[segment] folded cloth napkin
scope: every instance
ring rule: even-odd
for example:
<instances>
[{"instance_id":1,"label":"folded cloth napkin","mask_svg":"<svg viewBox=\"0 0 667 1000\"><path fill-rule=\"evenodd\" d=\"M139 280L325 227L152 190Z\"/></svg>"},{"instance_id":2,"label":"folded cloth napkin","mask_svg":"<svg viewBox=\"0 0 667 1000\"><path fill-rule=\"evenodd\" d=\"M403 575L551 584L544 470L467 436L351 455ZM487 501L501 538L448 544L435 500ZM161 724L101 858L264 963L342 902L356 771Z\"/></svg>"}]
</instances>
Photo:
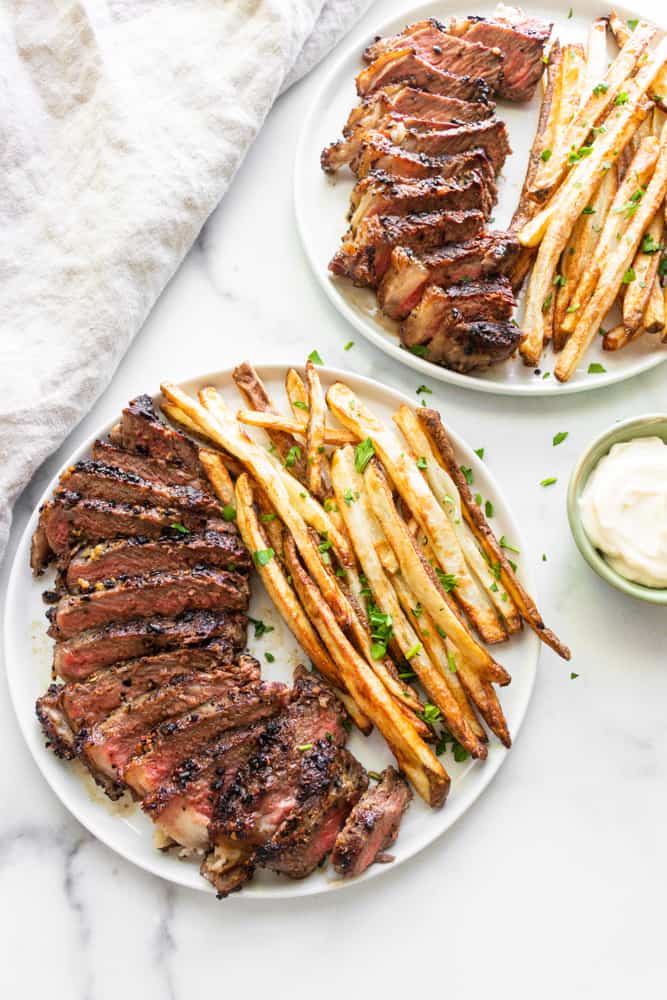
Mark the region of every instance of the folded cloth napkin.
<instances>
[{"instance_id":1,"label":"folded cloth napkin","mask_svg":"<svg viewBox=\"0 0 667 1000\"><path fill-rule=\"evenodd\" d=\"M6 545L14 500L41 462L54 451L103 391L136 332L226 190L278 94L315 65L370 4L366 0L17 0L0 7L1 120L2 124L0 206L0 460L0 561Z\"/></svg>"}]
</instances>

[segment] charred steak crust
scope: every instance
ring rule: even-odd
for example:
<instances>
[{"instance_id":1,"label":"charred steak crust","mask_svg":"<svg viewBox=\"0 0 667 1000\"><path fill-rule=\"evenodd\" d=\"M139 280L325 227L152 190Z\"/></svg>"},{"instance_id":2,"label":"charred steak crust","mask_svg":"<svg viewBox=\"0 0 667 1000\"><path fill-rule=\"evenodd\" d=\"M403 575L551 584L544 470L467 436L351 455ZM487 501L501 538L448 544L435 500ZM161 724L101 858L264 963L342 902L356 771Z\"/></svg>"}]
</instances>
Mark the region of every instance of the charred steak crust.
<instances>
[{"instance_id":1,"label":"charred steak crust","mask_svg":"<svg viewBox=\"0 0 667 1000\"><path fill-rule=\"evenodd\" d=\"M143 394L130 401L123 412L120 424L115 436L123 448L165 461L180 464L205 480L198 457L198 447L179 431L163 423L156 413L152 399L147 395Z\"/></svg>"},{"instance_id":2,"label":"charred steak crust","mask_svg":"<svg viewBox=\"0 0 667 1000\"><path fill-rule=\"evenodd\" d=\"M366 791L354 807L336 840L332 856L332 864L337 873L344 877L358 876L376 860L383 860L380 855L395 841L402 817L412 799L412 793L406 781L391 765L385 769L378 784Z\"/></svg>"},{"instance_id":3,"label":"charred steak crust","mask_svg":"<svg viewBox=\"0 0 667 1000\"><path fill-rule=\"evenodd\" d=\"M135 474L146 480L163 483L167 485L191 487L205 493L210 493L210 487L207 482L190 469L178 462L155 458L119 447L107 440L96 440L91 448L92 459L126 472Z\"/></svg>"}]
</instances>

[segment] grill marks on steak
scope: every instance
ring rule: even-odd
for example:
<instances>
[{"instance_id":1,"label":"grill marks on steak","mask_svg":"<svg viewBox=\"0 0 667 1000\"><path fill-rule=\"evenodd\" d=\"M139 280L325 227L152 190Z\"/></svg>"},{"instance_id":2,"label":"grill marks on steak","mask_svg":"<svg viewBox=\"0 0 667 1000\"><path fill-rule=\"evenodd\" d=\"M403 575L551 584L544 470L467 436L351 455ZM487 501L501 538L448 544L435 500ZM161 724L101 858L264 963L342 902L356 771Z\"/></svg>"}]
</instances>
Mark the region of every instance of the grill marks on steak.
<instances>
[{"instance_id":1,"label":"grill marks on steak","mask_svg":"<svg viewBox=\"0 0 667 1000\"><path fill-rule=\"evenodd\" d=\"M249 572L251 565L249 553L234 530L227 531L218 528L184 534L175 532L173 536L156 539L134 538L105 542L79 549L72 557L67 567L65 578L69 591L85 591L98 584L152 573L206 566L242 573Z\"/></svg>"},{"instance_id":2,"label":"grill marks on steak","mask_svg":"<svg viewBox=\"0 0 667 1000\"><path fill-rule=\"evenodd\" d=\"M198 447L179 431L167 425L160 420L156 412L151 398L147 395L140 395L131 401L123 411L121 422L113 433L114 443L118 443L125 449L178 465L190 471L204 479L198 457Z\"/></svg>"},{"instance_id":3,"label":"grill marks on steak","mask_svg":"<svg viewBox=\"0 0 667 1000\"><path fill-rule=\"evenodd\" d=\"M111 623L156 615L175 616L194 610L222 611L227 609L241 611L247 610L249 599L249 584L246 576L221 570L195 569L172 573L160 572L144 577L133 577L107 589L97 590L89 594L64 596L49 613L53 620L52 633L65 639L81 631L101 628Z\"/></svg>"},{"instance_id":4,"label":"grill marks on steak","mask_svg":"<svg viewBox=\"0 0 667 1000\"><path fill-rule=\"evenodd\" d=\"M519 252L519 243L513 235L503 232L489 232L474 239L456 244L448 244L436 250L420 255L402 247L396 247L392 253L390 266L378 289L378 300L384 313L394 319L404 319L419 302L425 289L429 285L444 287L463 282L476 281L494 275L507 275L513 267Z\"/></svg>"},{"instance_id":5,"label":"grill marks on steak","mask_svg":"<svg viewBox=\"0 0 667 1000\"><path fill-rule=\"evenodd\" d=\"M495 201L497 191L494 171L489 159L481 147L455 154L435 157L411 153L395 145L390 138L377 131L367 133L367 137L362 144L359 156L354 163L354 171L360 179L375 171L380 171L393 177L407 179L419 179L427 177L455 178L472 170L479 172L484 178L485 182Z\"/></svg>"},{"instance_id":6,"label":"grill marks on steak","mask_svg":"<svg viewBox=\"0 0 667 1000\"><path fill-rule=\"evenodd\" d=\"M373 172L358 182L351 195L351 209L350 231L353 236L362 221L375 215L392 216L411 215L437 211L461 211L479 209L486 216L490 211L493 201L480 174L472 171L454 180L435 177L418 180L402 181L381 172Z\"/></svg>"},{"instance_id":7,"label":"grill marks on steak","mask_svg":"<svg viewBox=\"0 0 667 1000\"><path fill-rule=\"evenodd\" d=\"M512 151L510 146L505 123L496 118L492 118L485 121L472 124L467 124L444 130L435 129L424 131L408 129L405 136L395 143L410 152L432 156L447 154L455 154L479 147L484 149L491 162L496 173L502 169L506 158Z\"/></svg>"},{"instance_id":8,"label":"grill marks on steak","mask_svg":"<svg viewBox=\"0 0 667 1000\"><path fill-rule=\"evenodd\" d=\"M124 449L104 440L96 440L91 449L92 459L125 472L139 476L144 479L173 486L189 487L205 492L210 492L210 487L204 480L189 468L158 458L151 458L143 454Z\"/></svg>"},{"instance_id":9,"label":"grill marks on steak","mask_svg":"<svg viewBox=\"0 0 667 1000\"><path fill-rule=\"evenodd\" d=\"M412 798L412 793L405 779L392 767L388 767L383 771L380 782L364 794L351 811L345 824L336 839L332 857L332 864L337 873L346 878L360 875L375 861L384 861L392 859L382 857L382 853L393 844L396 838L402 817Z\"/></svg>"},{"instance_id":10,"label":"grill marks on steak","mask_svg":"<svg viewBox=\"0 0 667 1000\"><path fill-rule=\"evenodd\" d=\"M111 624L99 629L86 630L69 639L57 642L54 651L54 672L65 680L82 680L101 669L123 661L181 647L192 648L215 640L223 658L230 658L244 646L246 638L247 620L246 614L228 612L192 611L175 618L156 616L150 619L139 619Z\"/></svg>"},{"instance_id":11,"label":"grill marks on steak","mask_svg":"<svg viewBox=\"0 0 667 1000\"><path fill-rule=\"evenodd\" d=\"M329 270L334 274L350 278L355 285L375 288L389 267L392 249L397 245L417 250L427 250L443 244L472 238L483 230L484 216L480 210L437 212L404 216L373 216L360 224L353 240L346 240L329 264Z\"/></svg>"},{"instance_id":12,"label":"grill marks on steak","mask_svg":"<svg viewBox=\"0 0 667 1000\"><path fill-rule=\"evenodd\" d=\"M491 89L485 81L479 78L459 76L453 73L435 66L420 58L407 46L406 48L383 53L369 66L360 72L356 79L357 92L361 97L366 96L392 84L402 83L427 92L467 101L488 102L491 95Z\"/></svg>"}]
</instances>

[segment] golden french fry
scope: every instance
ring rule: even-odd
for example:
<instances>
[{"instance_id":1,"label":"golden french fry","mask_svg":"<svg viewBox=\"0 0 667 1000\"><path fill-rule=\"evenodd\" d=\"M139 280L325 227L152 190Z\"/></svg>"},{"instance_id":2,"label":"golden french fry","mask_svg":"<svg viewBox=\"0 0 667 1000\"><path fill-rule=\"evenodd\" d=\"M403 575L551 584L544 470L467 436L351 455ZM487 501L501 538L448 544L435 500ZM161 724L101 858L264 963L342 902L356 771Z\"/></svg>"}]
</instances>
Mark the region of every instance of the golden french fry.
<instances>
[{"instance_id":1,"label":"golden french fry","mask_svg":"<svg viewBox=\"0 0 667 1000\"><path fill-rule=\"evenodd\" d=\"M463 514L495 570L498 579L519 609L525 622L533 629L540 639L566 660L570 659L570 651L545 624L533 600L519 581L502 548L488 524L480 507L475 503L466 480L459 467L450 441L438 412L428 407L418 410L418 416L444 466L456 484L463 504Z\"/></svg>"},{"instance_id":2,"label":"golden french fry","mask_svg":"<svg viewBox=\"0 0 667 1000\"><path fill-rule=\"evenodd\" d=\"M607 48L607 18L598 18L591 23L588 34L586 50L586 65L584 78L582 82L582 97L581 104L584 105L589 95L597 84L603 79L608 69Z\"/></svg>"},{"instance_id":3,"label":"golden french fry","mask_svg":"<svg viewBox=\"0 0 667 1000\"><path fill-rule=\"evenodd\" d=\"M623 323L630 337L640 329L645 311L648 305L657 273L660 255L663 244L663 218L662 205L651 221L644 234L631 266L634 277L627 286L623 300Z\"/></svg>"},{"instance_id":4,"label":"golden french fry","mask_svg":"<svg viewBox=\"0 0 667 1000\"><path fill-rule=\"evenodd\" d=\"M355 701L381 732L397 759L399 765L422 798L431 806L438 807L444 803L450 784L449 776L430 748L425 744L371 668L351 644L339 626L335 615L312 579L300 563L293 543L289 540L288 565L297 593L311 621L334 658L340 674Z\"/></svg>"},{"instance_id":5,"label":"golden french fry","mask_svg":"<svg viewBox=\"0 0 667 1000\"><path fill-rule=\"evenodd\" d=\"M238 388L252 409L266 413L279 414L257 372L247 361L234 368L233 377ZM276 428L267 428L267 433L271 441L281 458L289 461L289 467L293 475L303 483L307 482L307 474L306 463L299 442L290 434Z\"/></svg>"},{"instance_id":6,"label":"golden french fry","mask_svg":"<svg viewBox=\"0 0 667 1000\"><path fill-rule=\"evenodd\" d=\"M425 457L427 461L426 468L422 471L434 495L451 522L470 570L483 588L489 599L502 619L506 629L511 634L521 629L521 617L512 599L503 601L496 581L488 564L477 547L474 537L461 513L461 499L455 482L439 462L428 437L412 409L403 403L393 418L414 452Z\"/></svg>"},{"instance_id":7,"label":"golden french fry","mask_svg":"<svg viewBox=\"0 0 667 1000\"><path fill-rule=\"evenodd\" d=\"M531 198L537 203L543 202L551 189L549 179L553 171L552 160L568 156L565 144L568 131L580 108L582 97L582 90L586 67L583 47L577 44L563 46L558 75L554 81L554 116L549 138L551 144L545 147L549 155L541 159L529 190Z\"/></svg>"},{"instance_id":8,"label":"golden french fry","mask_svg":"<svg viewBox=\"0 0 667 1000\"><path fill-rule=\"evenodd\" d=\"M285 386L287 395L293 414L296 419L301 419L303 412L303 406L308 407L308 393L304 382L300 374L295 369L291 368L287 371Z\"/></svg>"},{"instance_id":9,"label":"golden french fry","mask_svg":"<svg viewBox=\"0 0 667 1000\"><path fill-rule=\"evenodd\" d=\"M454 578L453 596L485 641L491 643L501 641L506 637L506 632L496 615L492 606L468 570L459 542L451 524L421 475L418 467L421 457L408 454L400 442L360 401L348 387L339 382L331 386L327 393L327 400L332 411L342 424L372 443L372 449L377 453L408 508L412 511L424 533L428 538L442 570Z\"/></svg>"},{"instance_id":10,"label":"golden french fry","mask_svg":"<svg viewBox=\"0 0 667 1000\"><path fill-rule=\"evenodd\" d=\"M312 362L308 361L306 365L306 382L308 390L309 404L306 442L307 440L307 477L309 488L314 495L322 500L322 455L324 451L325 435L326 404L324 394L317 370Z\"/></svg>"},{"instance_id":11,"label":"golden french fry","mask_svg":"<svg viewBox=\"0 0 667 1000\"><path fill-rule=\"evenodd\" d=\"M609 16L609 27L619 48L623 48L626 43L632 36L632 32L624 19L614 10Z\"/></svg>"},{"instance_id":12,"label":"golden french fry","mask_svg":"<svg viewBox=\"0 0 667 1000\"><path fill-rule=\"evenodd\" d=\"M663 292L659 278L656 276L653 281L651 292L642 320L641 329L648 333L658 333L664 330L665 326L665 310Z\"/></svg>"},{"instance_id":13,"label":"golden french fry","mask_svg":"<svg viewBox=\"0 0 667 1000\"><path fill-rule=\"evenodd\" d=\"M236 418L243 424L264 429L273 429L296 435L306 436L307 430L307 421L295 419L272 413L248 410L239 410ZM326 426L324 430L324 444L338 446L357 442L356 435L345 429Z\"/></svg>"},{"instance_id":14,"label":"golden french fry","mask_svg":"<svg viewBox=\"0 0 667 1000\"><path fill-rule=\"evenodd\" d=\"M603 319L627 277L635 254L641 242L643 233L662 203L667 192L667 146L663 146L653 175L636 211L617 247L610 255L608 263L593 295L563 351L555 368L555 375L561 381L567 381L575 371L577 363L594 337Z\"/></svg>"},{"instance_id":15,"label":"golden french fry","mask_svg":"<svg viewBox=\"0 0 667 1000\"><path fill-rule=\"evenodd\" d=\"M199 459L213 488L214 493L223 505L232 505L234 501L234 484L219 452L201 448L198 453Z\"/></svg>"},{"instance_id":16,"label":"golden french fry","mask_svg":"<svg viewBox=\"0 0 667 1000\"><path fill-rule=\"evenodd\" d=\"M629 94L628 87L632 84L631 77L655 32L655 27L642 21L637 27L630 41L623 48L602 78L595 82L583 102L579 101L571 122L565 129L561 140L547 164L541 176L541 188L533 192L541 201L557 187L567 170L573 153L585 146L592 127L602 120L609 109L617 106L613 103L623 95L623 101ZM647 78L644 90L636 93L636 101L640 98L652 81ZM660 67L661 62L655 65L653 77ZM582 78L585 78L585 67L582 59ZM583 169L588 172L591 162ZM599 135L592 147L597 146Z\"/></svg>"}]
</instances>

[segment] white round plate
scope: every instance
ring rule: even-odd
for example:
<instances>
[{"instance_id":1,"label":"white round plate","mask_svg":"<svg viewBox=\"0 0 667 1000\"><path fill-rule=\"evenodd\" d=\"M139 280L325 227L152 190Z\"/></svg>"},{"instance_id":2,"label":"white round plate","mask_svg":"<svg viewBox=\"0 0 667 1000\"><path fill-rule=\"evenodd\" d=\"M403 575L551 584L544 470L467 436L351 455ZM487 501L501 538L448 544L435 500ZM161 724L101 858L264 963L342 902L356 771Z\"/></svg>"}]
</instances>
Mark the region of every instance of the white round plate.
<instances>
[{"instance_id":1,"label":"white round plate","mask_svg":"<svg viewBox=\"0 0 667 1000\"><path fill-rule=\"evenodd\" d=\"M552 395L589 390L624 380L649 369L667 359L667 351L655 338L646 335L619 352L603 352L600 341L591 345L571 381L561 385L552 375L555 355L547 347L537 374L517 357L483 372L466 375L450 371L416 356L401 348L397 324L380 313L373 291L354 287L348 280L333 277L328 270L328 263L338 247L344 231L354 177L346 168L332 177L320 170L319 160L322 149L339 138L350 109L357 103L354 80L362 65L362 42L357 42L342 53L318 94L304 124L297 149L294 177L296 218L304 248L316 279L337 310L364 336L388 355L423 374L470 389L500 394L521 395ZM535 134L540 101L539 92L527 106L499 100L497 114L507 125L513 154L508 157L499 180L499 200L494 213L493 228L507 228L519 198L529 152ZM585 41L592 19L609 14L610 6L605 0L582 0L573 5L571 18L566 5L546 4L524 6L528 13L554 22L554 33L562 42ZM398 32L407 24L433 15L443 20L452 15L464 15L472 9L448 0L438 3L406 5L402 13L370 33L369 38ZM474 14L489 15L497 5L483 2L472 6ZM601 363L607 371L603 374L587 374L591 362ZM623 15L638 17L637 8L631 14L622 7L616 8ZM520 301L517 319L520 325L524 306Z\"/></svg>"},{"instance_id":2,"label":"white round plate","mask_svg":"<svg viewBox=\"0 0 667 1000\"><path fill-rule=\"evenodd\" d=\"M195 889L213 891L198 873L198 866L157 851L152 844L153 826L133 803L110 803L80 765L61 761L47 750L35 716L34 703L50 683L52 642L46 635L45 607L40 594L51 585L51 573L35 581L29 569L30 540L39 516L35 510L20 542L11 571L5 608L4 635L9 690L23 735L40 770L59 799L88 830L113 850L141 867L172 882ZM487 762L455 763L450 752L442 759L453 778L450 796L443 810L432 811L416 798L404 820L395 848L396 864L412 856L451 826L475 801L503 762L507 751L492 738ZM261 662L265 678L289 682L294 668L304 657L255 574L250 615L274 626L274 631L257 640L249 627L249 647ZM514 738L525 714L535 679L539 641L528 629L494 652L513 675L513 683L501 691L501 700ZM453 433L452 438L460 461L473 469L475 488L494 503L494 527L523 549L520 532L498 487L477 455ZM351 883L333 879L331 870L322 869L303 881L290 881L262 871L240 896L259 898L293 897L332 890ZM387 423L402 402L412 402L399 393L364 378L334 369L319 369L325 387L341 378ZM348 745L367 768L380 769L392 759L381 737L374 733L367 739L353 732ZM229 370L205 375L182 384L185 391L193 392L205 385L216 385L233 406L241 403ZM288 413L283 387L287 366L259 367L258 371L272 395ZM111 425L100 427L64 464L63 469L87 454L94 440L109 433ZM392 865L373 865L362 878L369 879L391 870ZM534 582L524 566L520 576L533 594ZM57 483L56 476L39 502L48 499ZM272 651L276 661L268 665L263 653Z\"/></svg>"}]
</instances>

